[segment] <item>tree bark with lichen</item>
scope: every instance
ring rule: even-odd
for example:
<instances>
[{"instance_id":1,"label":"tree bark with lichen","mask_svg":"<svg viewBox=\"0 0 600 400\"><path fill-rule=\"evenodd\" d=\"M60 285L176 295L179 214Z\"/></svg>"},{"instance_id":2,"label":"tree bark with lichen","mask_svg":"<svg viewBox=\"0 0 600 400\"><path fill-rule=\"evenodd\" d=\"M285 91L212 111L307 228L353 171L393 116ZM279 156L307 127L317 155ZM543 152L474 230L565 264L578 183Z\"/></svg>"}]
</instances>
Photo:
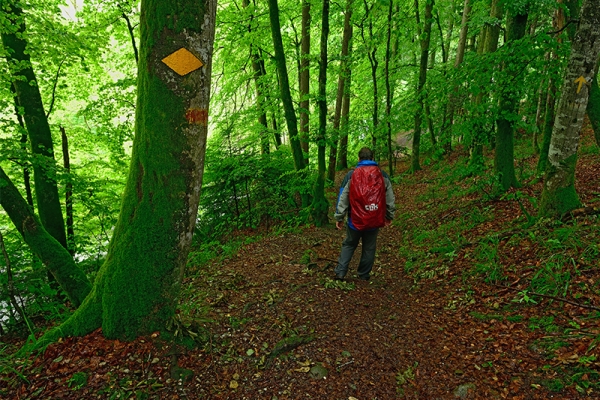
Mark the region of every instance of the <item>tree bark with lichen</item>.
<instances>
[{"instance_id":1,"label":"tree bark with lichen","mask_svg":"<svg viewBox=\"0 0 600 400\"><path fill-rule=\"evenodd\" d=\"M180 287L194 230L202 181L207 132L209 96L215 23L216 0L175 0L168 2L157 0L142 0L141 7L140 52L135 134L130 168L118 220L109 247L105 263L101 267L91 292L82 305L66 322L46 335L43 342L62 336L87 334L100 326L107 338L133 339L138 336L165 329L167 323L175 314ZM194 56L203 65L191 70L181 70L176 66L189 66ZM178 51L188 55L169 63L166 58Z\"/></svg>"},{"instance_id":2,"label":"tree bark with lichen","mask_svg":"<svg viewBox=\"0 0 600 400\"><path fill-rule=\"evenodd\" d=\"M561 96L557 110L550 145L543 189L540 204L539 215L544 216L555 217L563 215L581 206L575 187L575 171L580 132L587 106L590 92L590 84L593 80L600 51L600 0L586 0L583 5L578 29L572 44L572 50L562 87Z\"/></svg>"}]
</instances>

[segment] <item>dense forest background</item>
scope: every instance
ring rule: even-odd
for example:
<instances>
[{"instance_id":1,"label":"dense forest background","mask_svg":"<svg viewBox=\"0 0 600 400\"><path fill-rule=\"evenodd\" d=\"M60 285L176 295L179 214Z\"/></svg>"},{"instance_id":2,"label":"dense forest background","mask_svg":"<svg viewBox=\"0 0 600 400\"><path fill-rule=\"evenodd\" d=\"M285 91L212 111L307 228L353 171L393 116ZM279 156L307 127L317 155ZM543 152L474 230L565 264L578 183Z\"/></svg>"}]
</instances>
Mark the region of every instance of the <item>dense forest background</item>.
<instances>
[{"instance_id":1,"label":"dense forest background","mask_svg":"<svg viewBox=\"0 0 600 400\"><path fill-rule=\"evenodd\" d=\"M593 204L582 204L575 189L577 154L597 154L600 141L600 92L596 76L598 69L598 1L558 0L352 0L336 1L238 0L217 3L206 146L199 208L194 231L194 247L208 254L234 234L264 232L306 224L327 225L334 198L331 191L337 172L352 167L361 146L374 148L377 160L397 184L426 167L444 165L457 154L465 155L464 162L451 164L458 180L476 178L474 190L489 198L517 199L531 226L542 220L557 220L599 212ZM136 1L31 1L1 1L0 92L0 235L3 252L0 280L0 334L20 330L36 333L35 320L64 320L73 307L83 302L105 258L115 230L132 157L138 93L138 67L145 52L140 46L140 4ZM62 264L74 263L83 276L62 278L49 266L60 257L40 250L40 243L50 240L31 236L24 227L30 210L47 233L70 254ZM584 115L590 121L596 142L578 148ZM519 191L520 186L542 181L543 189L538 198ZM78 290L66 290L69 302L59 298L68 283ZM162 159L160 149L151 156Z\"/></svg>"}]
</instances>

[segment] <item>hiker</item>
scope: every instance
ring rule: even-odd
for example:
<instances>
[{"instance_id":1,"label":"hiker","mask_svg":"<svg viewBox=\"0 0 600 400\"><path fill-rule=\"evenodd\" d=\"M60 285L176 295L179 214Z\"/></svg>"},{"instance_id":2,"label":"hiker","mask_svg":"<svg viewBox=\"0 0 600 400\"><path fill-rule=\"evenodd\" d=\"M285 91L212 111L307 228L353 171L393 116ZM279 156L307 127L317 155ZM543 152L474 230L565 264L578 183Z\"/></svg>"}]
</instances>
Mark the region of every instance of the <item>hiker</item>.
<instances>
[{"instance_id":1,"label":"hiker","mask_svg":"<svg viewBox=\"0 0 600 400\"><path fill-rule=\"evenodd\" d=\"M348 213L348 219L346 227L346 237L342 244L342 248L335 271L335 279L343 280L347 273L349 264L361 238L362 240L362 250L361 257L358 267L358 279L369 281L375 258L376 242L379 228L390 224L395 212L395 198L391 182L388 175L380 169L378 165L373 159L373 153L371 149L364 147L358 153L359 161L356 168L348 172L342 182L335 213L336 226L338 230L343 230L344 218Z\"/></svg>"}]
</instances>

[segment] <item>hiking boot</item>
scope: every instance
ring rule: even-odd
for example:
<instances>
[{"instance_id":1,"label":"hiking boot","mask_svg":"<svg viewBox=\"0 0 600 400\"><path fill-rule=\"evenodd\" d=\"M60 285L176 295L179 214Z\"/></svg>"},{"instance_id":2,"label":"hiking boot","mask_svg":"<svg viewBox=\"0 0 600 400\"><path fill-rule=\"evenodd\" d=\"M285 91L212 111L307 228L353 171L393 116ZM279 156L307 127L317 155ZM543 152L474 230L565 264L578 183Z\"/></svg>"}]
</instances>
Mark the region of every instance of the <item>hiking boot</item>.
<instances>
[{"instance_id":1,"label":"hiking boot","mask_svg":"<svg viewBox=\"0 0 600 400\"><path fill-rule=\"evenodd\" d=\"M358 278L361 280L365 281L369 281L370 280L370 276L359 276Z\"/></svg>"},{"instance_id":2,"label":"hiking boot","mask_svg":"<svg viewBox=\"0 0 600 400\"><path fill-rule=\"evenodd\" d=\"M345 277L345 275L339 274L335 274L334 280L341 281L343 281Z\"/></svg>"}]
</instances>

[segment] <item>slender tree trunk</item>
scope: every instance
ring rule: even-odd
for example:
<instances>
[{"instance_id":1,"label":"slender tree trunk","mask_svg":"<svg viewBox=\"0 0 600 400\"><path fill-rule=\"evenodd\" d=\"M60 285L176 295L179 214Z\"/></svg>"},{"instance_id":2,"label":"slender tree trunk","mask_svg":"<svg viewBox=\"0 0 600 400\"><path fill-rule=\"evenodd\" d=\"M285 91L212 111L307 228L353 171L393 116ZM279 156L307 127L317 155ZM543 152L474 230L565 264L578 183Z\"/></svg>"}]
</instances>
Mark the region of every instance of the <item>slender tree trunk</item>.
<instances>
[{"instance_id":1,"label":"slender tree trunk","mask_svg":"<svg viewBox=\"0 0 600 400\"><path fill-rule=\"evenodd\" d=\"M499 97L499 116L496 121L497 127L495 154L495 170L499 175L501 187L505 190L519 186L516 177L514 167L514 114L518 112L517 109L519 98L513 87L505 87L501 89ZM525 36L528 14L517 14L511 16L508 23L507 40L508 43L521 39ZM504 66L505 73L509 76L515 77L518 75L520 68L517 61L513 61L509 59Z\"/></svg>"},{"instance_id":2,"label":"slender tree trunk","mask_svg":"<svg viewBox=\"0 0 600 400\"><path fill-rule=\"evenodd\" d=\"M341 55L340 60L340 72L338 82L336 97L335 110L333 124L333 133L332 144L330 148L328 171L328 179L332 181L335 179L335 173L337 160L338 140L339 138L341 150L341 142L344 136L340 131L340 125L344 96L346 92L346 83L349 79L349 62L348 58L352 32L351 18L352 14L352 6L353 0L347 0L344 22L344 29L343 33Z\"/></svg>"},{"instance_id":3,"label":"slender tree trunk","mask_svg":"<svg viewBox=\"0 0 600 400\"><path fill-rule=\"evenodd\" d=\"M297 171L304 169L306 165L298 134L298 123L292 100L286 63L281 33L279 14L278 0L268 0L271 30L275 51L274 56L280 82L279 86L290 140L295 167Z\"/></svg>"},{"instance_id":4,"label":"slender tree trunk","mask_svg":"<svg viewBox=\"0 0 600 400\"><path fill-rule=\"evenodd\" d=\"M459 87L456 85L451 89L447 103L442 124L440 139L445 152L448 153L452 150L452 127L454 120L454 115L456 111L458 92ZM455 70L463 63L468 33L468 26L469 15L472 9L471 0L464 0L461 27L454 65Z\"/></svg>"},{"instance_id":5,"label":"slender tree trunk","mask_svg":"<svg viewBox=\"0 0 600 400\"><path fill-rule=\"evenodd\" d=\"M558 91L559 89L556 76L560 74L556 69L558 56L556 52L552 52L549 57L551 61L548 63L549 75L545 109L545 118L542 133L542 145L540 151L537 167L538 174L543 175L546 170L551 139L553 129L555 120L555 115L556 103L559 95ZM553 29L558 32L563 30L565 26L565 14L563 6L559 6L555 10L552 21ZM563 38L559 36L557 40L562 44ZM562 0L558 1L562 4Z\"/></svg>"},{"instance_id":6,"label":"slender tree trunk","mask_svg":"<svg viewBox=\"0 0 600 400\"><path fill-rule=\"evenodd\" d=\"M543 131L543 117L546 111L546 107L547 89L548 83L547 79L542 79L542 80L538 89L538 97L535 120L536 128L535 128L532 140L534 151L538 155L540 152L539 139L540 135ZM544 68L544 76L548 77L548 70L547 65ZM550 51L545 56L545 60L548 61L550 60Z\"/></svg>"},{"instance_id":7,"label":"slender tree trunk","mask_svg":"<svg viewBox=\"0 0 600 400\"><path fill-rule=\"evenodd\" d=\"M300 68L299 75L299 89L300 101L299 105L300 121L300 138L302 150L304 154L304 161L307 166L309 162L309 120L310 116L309 103L310 68L310 49L311 5L309 0L302 0L302 16Z\"/></svg>"},{"instance_id":8,"label":"slender tree trunk","mask_svg":"<svg viewBox=\"0 0 600 400\"><path fill-rule=\"evenodd\" d=\"M378 61L376 56L377 50L377 45L372 45L375 41L373 29L373 18L372 13L374 5L369 6L366 0L363 0L365 11L365 19L368 19L369 38L368 42L365 38L364 29L361 25L361 33L363 42L371 44L367 52L368 59L371 67L371 77L373 84L373 106L372 119L373 123L372 140L372 147L374 152L376 152L377 144L377 136L379 117L379 99L377 77Z\"/></svg>"},{"instance_id":9,"label":"slender tree trunk","mask_svg":"<svg viewBox=\"0 0 600 400\"><path fill-rule=\"evenodd\" d=\"M48 233L33 212L2 168L0 168L0 204L32 251L53 275L75 307L79 306L84 300L90 291L91 285L86 276L75 264L73 258L65 248Z\"/></svg>"},{"instance_id":10,"label":"slender tree trunk","mask_svg":"<svg viewBox=\"0 0 600 400\"><path fill-rule=\"evenodd\" d=\"M482 31L481 40L478 47L478 51L479 55L494 53L497 49L501 27L501 23L504 13L500 0L492 0L490 12L490 21L486 23ZM483 165L483 148L484 142L491 143L491 139L485 135L483 124L477 122L474 129L470 163L472 165ZM488 98L489 91L486 87L482 87L479 94L476 98L475 103L477 112L484 113L490 102ZM476 117L481 120L481 114ZM487 87L491 86L491 81Z\"/></svg>"},{"instance_id":11,"label":"slender tree trunk","mask_svg":"<svg viewBox=\"0 0 600 400\"><path fill-rule=\"evenodd\" d=\"M71 173L68 140L64 127L60 126L63 157L63 165L67 174L69 174L67 181L65 184L65 199L66 221L68 250L71 255L74 255L75 242L74 239L74 223L73 200L73 185L71 180L70 171Z\"/></svg>"},{"instance_id":12,"label":"slender tree trunk","mask_svg":"<svg viewBox=\"0 0 600 400\"><path fill-rule=\"evenodd\" d=\"M392 177L394 174L394 164L393 159L392 140L391 113L392 105L393 95L390 83L390 74L389 69L391 54L392 19L393 13L393 0L389 0L387 24L386 47L385 67L384 70L386 90L386 109L387 145L389 176Z\"/></svg>"},{"instance_id":13,"label":"slender tree trunk","mask_svg":"<svg viewBox=\"0 0 600 400\"><path fill-rule=\"evenodd\" d=\"M538 161L537 168L538 174L543 175L546 170L548 159L548 155L555 118L556 99L558 95L558 87L555 78L550 77L548 83L548 90L546 98L546 110L542 138L542 144Z\"/></svg>"},{"instance_id":14,"label":"slender tree trunk","mask_svg":"<svg viewBox=\"0 0 600 400\"><path fill-rule=\"evenodd\" d=\"M27 316L17 300L17 296L15 288L10 259L6 249L3 235L0 230L0 248L5 261L6 266L5 270L6 274L6 294L8 295L10 302L23 321L27 321ZM13 311L12 315L13 319L17 320L16 319ZM0 332L4 332L0 330Z\"/></svg>"},{"instance_id":15,"label":"slender tree trunk","mask_svg":"<svg viewBox=\"0 0 600 400\"><path fill-rule=\"evenodd\" d=\"M320 50L319 69L319 97L318 101L319 113L319 129L317 137L318 157L318 173L313 194L312 211L312 215L316 225L321 226L328 223L328 203L326 198L324 189L326 174L326 162L325 158L326 148L327 101L326 99L327 63L327 43L329 32L329 0L323 0L322 17L322 24Z\"/></svg>"},{"instance_id":16,"label":"slender tree trunk","mask_svg":"<svg viewBox=\"0 0 600 400\"><path fill-rule=\"evenodd\" d=\"M548 162L540 204L539 215L544 216L561 216L579 207L581 203L575 189L575 171L580 132L587 106L590 90L590 84L593 80L597 67L600 50L600 0L584 0L578 29L572 44L571 54L562 88L549 151Z\"/></svg>"},{"instance_id":17,"label":"slender tree trunk","mask_svg":"<svg viewBox=\"0 0 600 400\"><path fill-rule=\"evenodd\" d=\"M22 116L19 111L19 102L14 84L13 82L10 87L13 94L14 103L15 109L15 114L23 133L21 134L20 143L20 147L24 154L27 153L27 133L25 124L23 120ZM30 173L27 161L24 161L23 172L23 179L26 192L26 196L27 202L33 209L34 207L33 197L31 188Z\"/></svg>"},{"instance_id":18,"label":"slender tree trunk","mask_svg":"<svg viewBox=\"0 0 600 400\"><path fill-rule=\"evenodd\" d=\"M599 85L598 74L599 70L597 65L594 78L590 85L590 92L589 99L587 107L587 113L591 123L595 136L596 142L600 147L600 89ZM600 59L599 62L600 65Z\"/></svg>"},{"instance_id":19,"label":"slender tree trunk","mask_svg":"<svg viewBox=\"0 0 600 400\"><path fill-rule=\"evenodd\" d=\"M424 110L425 97L424 89L427 77L427 68L429 53L431 30L433 19L432 12L434 4L434 0L426 0L425 12L423 24L423 30L420 42L421 51L419 77L418 83L416 91L417 109L415 115L412 153L411 162L411 172L413 173L421 169L420 164L420 140ZM418 0L414 0L417 12L417 23L420 24L418 10Z\"/></svg>"},{"instance_id":20,"label":"slender tree trunk","mask_svg":"<svg viewBox=\"0 0 600 400\"><path fill-rule=\"evenodd\" d=\"M254 72L253 76L256 88L256 102L258 114L258 121L262 128L260 134L261 150L261 154L270 154L269 131L265 106L264 69L261 65L261 58L258 51L252 43L250 45L250 55L253 71ZM254 9L249 18L248 31L251 35L254 16ZM249 0L243 0L242 4L243 8L247 9L249 5Z\"/></svg>"},{"instance_id":21,"label":"slender tree trunk","mask_svg":"<svg viewBox=\"0 0 600 400\"><path fill-rule=\"evenodd\" d=\"M167 322L174 317L179 293L196 220L203 173L208 121L208 111L216 6L216 0L175 0L165 3L161 0L141 0L140 53L136 115L136 127L129 173L118 220L110 243L106 260L98 273L92 291L83 304L65 323L45 336L42 343L60 336L86 334L100 326L104 335L109 338L133 339L138 336L165 329ZM195 62L181 63L175 62L182 53ZM190 67L181 70L178 66Z\"/></svg>"},{"instance_id":22,"label":"slender tree trunk","mask_svg":"<svg viewBox=\"0 0 600 400\"><path fill-rule=\"evenodd\" d=\"M337 159L338 165L338 169L347 169L348 167L347 153L348 147L348 136L349 120L350 100L351 72L351 68L348 68L348 73L345 85L345 89L342 103L341 124L341 136L339 150L339 154ZM350 50L351 52L352 42L350 42Z\"/></svg>"},{"instance_id":23,"label":"slender tree trunk","mask_svg":"<svg viewBox=\"0 0 600 400\"><path fill-rule=\"evenodd\" d=\"M26 42L24 38L25 26L21 9L15 0L6 0L5 5L5 15L12 23L13 30L2 34L2 41L5 48L19 104L24 110L24 118L28 133L32 153L35 157L33 163L34 181L38 211L42 224L46 229L63 247L67 247L64 221L54 171L56 165L50 128L45 114L41 96L35 75L32 68Z\"/></svg>"}]
</instances>

